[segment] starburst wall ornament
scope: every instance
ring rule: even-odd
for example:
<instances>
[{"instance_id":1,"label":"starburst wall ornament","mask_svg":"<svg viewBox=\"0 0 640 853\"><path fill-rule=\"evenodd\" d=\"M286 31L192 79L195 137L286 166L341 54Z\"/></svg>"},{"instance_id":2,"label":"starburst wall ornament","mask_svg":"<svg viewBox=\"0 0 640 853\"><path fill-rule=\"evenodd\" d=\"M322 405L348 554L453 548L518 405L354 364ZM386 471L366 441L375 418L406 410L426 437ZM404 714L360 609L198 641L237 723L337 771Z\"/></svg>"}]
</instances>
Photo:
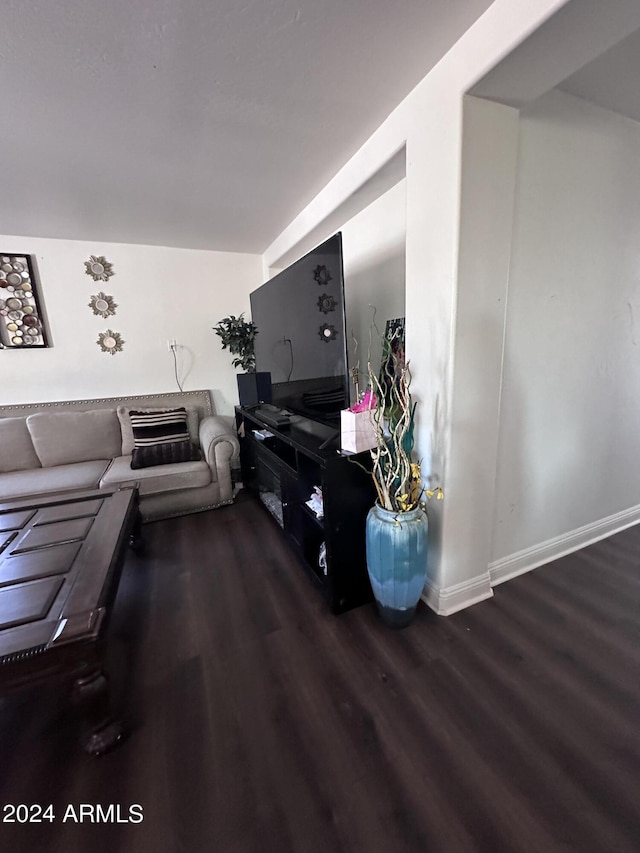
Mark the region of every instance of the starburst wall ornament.
<instances>
[{"instance_id":1,"label":"starburst wall ornament","mask_svg":"<svg viewBox=\"0 0 640 853\"><path fill-rule=\"evenodd\" d=\"M337 331L335 327L331 324L323 323L319 328L318 333L322 341L327 343L336 339L337 337Z\"/></svg>"},{"instance_id":2,"label":"starburst wall ornament","mask_svg":"<svg viewBox=\"0 0 640 853\"><path fill-rule=\"evenodd\" d=\"M317 284L322 286L326 286L333 278L331 274L326 265L317 265L313 271L313 276Z\"/></svg>"},{"instance_id":3,"label":"starburst wall ornament","mask_svg":"<svg viewBox=\"0 0 640 853\"><path fill-rule=\"evenodd\" d=\"M112 269L112 264L108 262L104 256L95 256L91 255L89 260L84 262L85 268L85 273L93 278L94 281L107 281L111 276L115 274Z\"/></svg>"},{"instance_id":4,"label":"starburst wall ornament","mask_svg":"<svg viewBox=\"0 0 640 853\"><path fill-rule=\"evenodd\" d=\"M92 296L89 305L92 310L94 315L99 316L106 319L109 315L115 315L117 306L112 297L100 291L98 294Z\"/></svg>"},{"instance_id":5,"label":"starburst wall ornament","mask_svg":"<svg viewBox=\"0 0 640 853\"><path fill-rule=\"evenodd\" d=\"M109 329L104 332L100 333L96 342L100 347L102 351L112 355L117 352L121 352L125 342L122 338L120 334Z\"/></svg>"},{"instance_id":6,"label":"starburst wall ornament","mask_svg":"<svg viewBox=\"0 0 640 853\"><path fill-rule=\"evenodd\" d=\"M336 301L334 297L328 294L324 293L317 299L317 304L320 311L325 314L335 311L336 305Z\"/></svg>"}]
</instances>

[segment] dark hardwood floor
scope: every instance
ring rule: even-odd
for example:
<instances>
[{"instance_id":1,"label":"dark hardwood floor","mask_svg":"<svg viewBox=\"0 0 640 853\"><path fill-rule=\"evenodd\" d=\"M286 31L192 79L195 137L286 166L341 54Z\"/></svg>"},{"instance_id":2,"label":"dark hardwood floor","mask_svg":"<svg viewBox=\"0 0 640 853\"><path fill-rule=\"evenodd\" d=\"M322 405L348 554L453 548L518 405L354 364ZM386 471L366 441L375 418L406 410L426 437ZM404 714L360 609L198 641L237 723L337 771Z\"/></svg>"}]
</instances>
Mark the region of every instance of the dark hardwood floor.
<instances>
[{"instance_id":1,"label":"dark hardwood floor","mask_svg":"<svg viewBox=\"0 0 640 853\"><path fill-rule=\"evenodd\" d=\"M634 528L496 588L495 598L446 619L421 606L415 623L400 633L383 628L372 604L338 617L331 615L262 507L245 498L229 508L145 526L147 554L128 557L111 625L110 649L116 700L134 730L123 747L97 760L84 755L78 741L79 718L62 690L38 690L0 702L0 804L54 804L54 823L0 824L1 851L205 853L370 853L499 851L607 853L640 850L640 743L639 722L640 528ZM66 809L82 805L119 805L121 822L135 803L143 807L141 823L77 823Z\"/></svg>"}]
</instances>

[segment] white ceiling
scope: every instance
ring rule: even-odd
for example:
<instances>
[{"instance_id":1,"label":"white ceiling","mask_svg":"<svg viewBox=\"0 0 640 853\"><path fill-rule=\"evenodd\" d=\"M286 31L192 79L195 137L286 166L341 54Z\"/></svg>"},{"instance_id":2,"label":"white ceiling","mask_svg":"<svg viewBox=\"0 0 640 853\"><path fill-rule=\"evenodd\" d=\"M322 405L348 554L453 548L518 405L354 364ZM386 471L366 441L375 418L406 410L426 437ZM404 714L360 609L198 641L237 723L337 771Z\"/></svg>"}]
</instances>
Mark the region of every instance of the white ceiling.
<instances>
[{"instance_id":1,"label":"white ceiling","mask_svg":"<svg viewBox=\"0 0 640 853\"><path fill-rule=\"evenodd\" d=\"M59 0L49 3L4 0L0 28L0 76L1 86L0 233L252 252L262 252L298 212L319 191L413 87L490 4L491 0L226 0Z\"/></svg>"},{"instance_id":2,"label":"white ceiling","mask_svg":"<svg viewBox=\"0 0 640 853\"><path fill-rule=\"evenodd\" d=\"M640 29L608 50L567 79L559 86L562 90L595 103L604 108L617 112L640 122Z\"/></svg>"}]
</instances>

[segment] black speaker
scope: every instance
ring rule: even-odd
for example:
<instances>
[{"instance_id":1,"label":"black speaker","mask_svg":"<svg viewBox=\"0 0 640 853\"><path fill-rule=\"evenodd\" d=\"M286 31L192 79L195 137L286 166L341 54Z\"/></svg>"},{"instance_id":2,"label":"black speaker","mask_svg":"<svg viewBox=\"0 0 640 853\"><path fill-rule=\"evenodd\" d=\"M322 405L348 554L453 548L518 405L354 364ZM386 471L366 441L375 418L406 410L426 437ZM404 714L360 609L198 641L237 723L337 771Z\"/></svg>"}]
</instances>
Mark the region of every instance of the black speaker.
<instances>
[{"instance_id":1,"label":"black speaker","mask_svg":"<svg viewBox=\"0 0 640 853\"><path fill-rule=\"evenodd\" d=\"M271 403L272 399L271 384L271 376L270 372L251 372L253 373L237 374L237 379L239 399L240 405L246 408L263 403Z\"/></svg>"}]
</instances>

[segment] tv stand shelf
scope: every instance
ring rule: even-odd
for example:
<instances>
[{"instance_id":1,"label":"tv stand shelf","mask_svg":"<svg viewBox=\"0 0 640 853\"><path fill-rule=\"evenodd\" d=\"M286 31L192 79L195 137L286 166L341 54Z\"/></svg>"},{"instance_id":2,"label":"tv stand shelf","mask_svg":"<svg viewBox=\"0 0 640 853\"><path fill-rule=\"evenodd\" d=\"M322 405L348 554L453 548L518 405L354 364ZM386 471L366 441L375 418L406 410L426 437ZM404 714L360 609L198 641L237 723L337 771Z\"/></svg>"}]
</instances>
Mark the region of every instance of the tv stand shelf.
<instances>
[{"instance_id":1,"label":"tv stand shelf","mask_svg":"<svg viewBox=\"0 0 640 853\"><path fill-rule=\"evenodd\" d=\"M375 501L375 491L369 470L371 463L369 452L347 456L338 451L339 436L333 428L301 416L292 415L288 427L280 429L267 424L256 410L236 407L236 423L240 437L242 478L245 488L256 496L281 528L312 578L319 584L332 611L339 613L373 600L366 568L365 543L365 524L368 511ZM306 504L314 492L314 487L320 487L323 497L323 517L319 518Z\"/></svg>"}]
</instances>

